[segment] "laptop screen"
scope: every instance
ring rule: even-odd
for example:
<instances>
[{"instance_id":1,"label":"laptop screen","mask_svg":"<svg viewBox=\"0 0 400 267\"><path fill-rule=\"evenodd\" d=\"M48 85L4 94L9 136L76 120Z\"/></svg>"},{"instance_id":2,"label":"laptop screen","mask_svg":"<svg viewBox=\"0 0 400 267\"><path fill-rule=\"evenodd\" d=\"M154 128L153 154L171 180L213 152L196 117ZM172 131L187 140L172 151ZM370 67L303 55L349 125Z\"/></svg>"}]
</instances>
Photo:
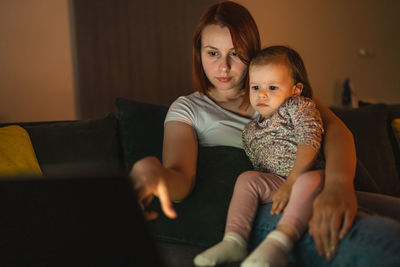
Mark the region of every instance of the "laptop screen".
<instances>
[{"instance_id":1,"label":"laptop screen","mask_svg":"<svg viewBox=\"0 0 400 267\"><path fill-rule=\"evenodd\" d=\"M163 266L161 260L138 205L131 184L127 178L117 176L109 177L40 178L24 179L0 179L0 266Z\"/></svg>"}]
</instances>

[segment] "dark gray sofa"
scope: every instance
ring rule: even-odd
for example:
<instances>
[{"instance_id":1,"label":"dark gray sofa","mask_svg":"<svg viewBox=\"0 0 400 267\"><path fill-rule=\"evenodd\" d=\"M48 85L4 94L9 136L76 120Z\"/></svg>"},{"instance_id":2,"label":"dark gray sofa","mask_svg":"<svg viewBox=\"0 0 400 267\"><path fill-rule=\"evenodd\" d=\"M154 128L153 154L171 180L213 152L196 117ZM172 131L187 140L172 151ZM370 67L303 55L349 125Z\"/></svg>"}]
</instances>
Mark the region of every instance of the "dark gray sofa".
<instances>
[{"instance_id":1,"label":"dark gray sofa","mask_svg":"<svg viewBox=\"0 0 400 267\"><path fill-rule=\"evenodd\" d=\"M104 117L91 120L52 122L20 123L1 123L0 127L12 124L18 124L25 128L30 135L33 146L44 176L52 177L61 176L80 176L84 173L91 176L112 174L125 175L135 161L145 156L153 155L160 158L163 133L163 121L167 111L167 107L136 102L123 99L116 99L117 115L111 113ZM157 241L160 252L168 266L192 266L192 258L199 252L218 241L222 237L227 209L236 177L242 172L252 168L250 163L242 150L229 147L215 147L211 148L199 148L198 171L195 189L189 197L182 202L174 204L179 216L176 220L170 220L161 214L157 220L147 223ZM390 125L392 118L400 118L400 105L373 104L356 109L331 108L341 118L354 134L358 157L355 187L358 192L360 209L369 213L376 213L400 220L400 149ZM152 204L152 208L160 211L159 203L156 199ZM240 266L236 263L224 266Z\"/></svg>"}]
</instances>

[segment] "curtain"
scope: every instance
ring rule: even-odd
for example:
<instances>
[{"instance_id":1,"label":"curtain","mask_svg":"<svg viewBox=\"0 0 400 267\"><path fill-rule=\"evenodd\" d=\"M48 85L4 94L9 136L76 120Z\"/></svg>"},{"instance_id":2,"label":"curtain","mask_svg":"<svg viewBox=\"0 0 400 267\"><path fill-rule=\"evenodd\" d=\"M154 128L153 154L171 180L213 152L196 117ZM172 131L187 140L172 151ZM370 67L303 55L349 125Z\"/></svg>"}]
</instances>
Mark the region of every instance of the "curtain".
<instances>
[{"instance_id":1,"label":"curtain","mask_svg":"<svg viewBox=\"0 0 400 267\"><path fill-rule=\"evenodd\" d=\"M192 78L192 50L191 41L193 31L201 14L214 0L198 0L194 1L180 0L137 0L133 1L125 0L71 0L70 4L75 62L75 72L78 112L79 119L95 118L102 116L109 112L115 112L114 102L116 97L122 97L132 100L148 103L168 106L179 96L188 94L193 91Z\"/></svg>"}]
</instances>

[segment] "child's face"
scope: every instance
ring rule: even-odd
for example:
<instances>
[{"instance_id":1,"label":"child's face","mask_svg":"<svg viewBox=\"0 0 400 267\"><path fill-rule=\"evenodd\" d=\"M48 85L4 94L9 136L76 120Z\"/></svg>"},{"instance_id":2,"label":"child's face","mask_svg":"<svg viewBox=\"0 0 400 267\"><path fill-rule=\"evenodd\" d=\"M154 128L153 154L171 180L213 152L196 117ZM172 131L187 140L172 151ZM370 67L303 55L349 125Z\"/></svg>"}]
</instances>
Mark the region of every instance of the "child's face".
<instances>
[{"instance_id":1,"label":"child's face","mask_svg":"<svg viewBox=\"0 0 400 267\"><path fill-rule=\"evenodd\" d=\"M295 85L289 73L289 69L285 64L275 63L257 66L251 66L249 72L250 91L249 93L251 106L265 118L269 118L276 112L280 105L284 103L288 98L300 95L302 88L302 84Z\"/></svg>"}]
</instances>

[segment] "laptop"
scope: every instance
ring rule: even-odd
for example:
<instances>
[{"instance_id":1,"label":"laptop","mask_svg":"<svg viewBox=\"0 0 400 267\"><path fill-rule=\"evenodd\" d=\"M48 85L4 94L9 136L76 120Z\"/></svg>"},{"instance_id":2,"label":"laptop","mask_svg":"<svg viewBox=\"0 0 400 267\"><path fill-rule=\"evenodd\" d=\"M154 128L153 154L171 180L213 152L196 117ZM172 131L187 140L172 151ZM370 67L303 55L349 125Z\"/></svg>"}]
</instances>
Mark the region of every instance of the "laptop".
<instances>
[{"instance_id":1,"label":"laptop","mask_svg":"<svg viewBox=\"0 0 400 267\"><path fill-rule=\"evenodd\" d=\"M102 177L24 178L0 179L0 266L164 266L152 236L146 224L129 181L126 177L118 176L106 176Z\"/></svg>"}]
</instances>

